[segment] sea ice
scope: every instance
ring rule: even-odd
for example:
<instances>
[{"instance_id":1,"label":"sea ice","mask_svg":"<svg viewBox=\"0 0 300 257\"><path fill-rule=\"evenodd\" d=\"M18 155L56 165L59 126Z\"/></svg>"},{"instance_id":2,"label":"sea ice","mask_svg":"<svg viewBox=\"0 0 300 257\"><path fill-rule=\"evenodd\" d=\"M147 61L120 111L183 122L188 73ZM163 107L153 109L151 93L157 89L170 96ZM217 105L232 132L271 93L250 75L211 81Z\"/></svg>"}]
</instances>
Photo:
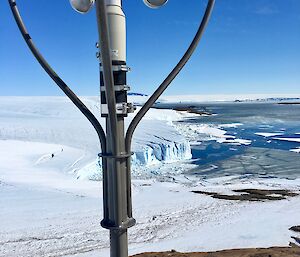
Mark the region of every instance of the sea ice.
<instances>
[{"instance_id":1,"label":"sea ice","mask_svg":"<svg viewBox=\"0 0 300 257\"><path fill-rule=\"evenodd\" d=\"M183 134L192 141L207 141L214 140L218 142L219 143L225 143L235 145L249 145L253 142L251 140L243 139L239 139L232 135L228 135L226 130L219 128L223 125L201 124L189 124L191 125L176 123L176 125L175 125L178 129Z\"/></svg>"},{"instance_id":2,"label":"sea ice","mask_svg":"<svg viewBox=\"0 0 300 257\"><path fill-rule=\"evenodd\" d=\"M257 135L265 137L271 137L284 135L284 133L275 133L269 132L271 133L267 132L258 132L254 134Z\"/></svg>"},{"instance_id":3,"label":"sea ice","mask_svg":"<svg viewBox=\"0 0 300 257\"><path fill-rule=\"evenodd\" d=\"M300 147L298 148L292 149L290 150L291 152L300 153Z\"/></svg>"},{"instance_id":4,"label":"sea ice","mask_svg":"<svg viewBox=\"0 0 300 257\"><path fill-rule=\"evenodd\" d=\"M241 123L230 123L228 124L221 124L217 127L222 128L235 128L245 125Z\"/></svg>"},{"instance_id":5,"label":"sea ice","mask_svg":"<svg viewBox=\"0 0 300 257\"><path fill-rule=\"evenodd\" d=\"M272 139L284 141L295 142L299 142L300 144L300 138L274 138Z\"/></svg>"}]
</instances>

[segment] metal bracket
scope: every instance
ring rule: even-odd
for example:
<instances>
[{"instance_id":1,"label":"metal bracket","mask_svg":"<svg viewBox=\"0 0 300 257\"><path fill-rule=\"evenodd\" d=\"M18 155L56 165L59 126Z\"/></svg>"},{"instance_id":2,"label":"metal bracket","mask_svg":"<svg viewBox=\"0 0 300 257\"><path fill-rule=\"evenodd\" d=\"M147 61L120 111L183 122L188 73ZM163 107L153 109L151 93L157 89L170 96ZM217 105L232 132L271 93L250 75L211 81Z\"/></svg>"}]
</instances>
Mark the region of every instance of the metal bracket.
<instances>
[{"instance_id":1,"label":"metal bracket","mask_svg":"<svg viewBox=\"0 0 300 257\"><path fill-rule=\"evenodd\" d=\"M112 67L112 71L116 72L120 71L129 72L131 71L131 68L126 65L113 65ZM103 71L103 69L101 65L100 67L100 71Z\"/></svg>"},{"instance_id":2,"label":"metal bracket","mask_svg":"<svg viewBox=\"0 0 300 257\"><path fill-rule=\"evenodd\" d=\"M136 106L132 103L128 103L126 104L127 106L127 112L130 113L134 113L135 109L136 111Z\"/></svg>"},{"instance_id":3,"label":"metal bracket","mask_svg":"<svg viewBox=\"0 0 300 257\"><path fill-rule=\"evenodd\" d=\"M116 109L117 115L127 115L129 113L133 113L136 109L136 108L132 103L128 103L125 102L121 103L117 103L116 105ZM108 108L107 104L101 104L101 114L104 115L108 115Z\"/></svg>"},{"instance_id":4,"label":"metal bracket","mask_svg":"<svg viewBox=\"0 0 300 257\"><path fill-rule=\"evenodd\" d=\"M130 91L130 86L128 85L115 85L114 88L115 91ZM105 92L105 87L103 86L101 86L100 89L102 92Z\"/></svg>"},{"instance_id":5,"label":"metal bracket","mask_svg":"<svg viewBox=\"0 0 300 257\"><path fill-rule=\"evenodd\" d=\"M131 157L134 153L133 152L129 153L121 152L119 155L115 156L111 154L105 153L99 153L98 156L105 159L127 159Z\"/></svg>"},{"instance_id":6,"label":"metal bracket","mask_svg":"<svg viewBox=\"0 0 300 257\"><path fill-rule=\"evenodd\" d=\"M136 224L136 220L134 218L130 217L125 221L123 221L121 225L118 226L113 223L112 221L108 220L102 220L101 222L101 226L106 229L108 229L114 231L118 233L120 233L125 230L129 228L134 226Z\"/></svg>"}]
</instances>

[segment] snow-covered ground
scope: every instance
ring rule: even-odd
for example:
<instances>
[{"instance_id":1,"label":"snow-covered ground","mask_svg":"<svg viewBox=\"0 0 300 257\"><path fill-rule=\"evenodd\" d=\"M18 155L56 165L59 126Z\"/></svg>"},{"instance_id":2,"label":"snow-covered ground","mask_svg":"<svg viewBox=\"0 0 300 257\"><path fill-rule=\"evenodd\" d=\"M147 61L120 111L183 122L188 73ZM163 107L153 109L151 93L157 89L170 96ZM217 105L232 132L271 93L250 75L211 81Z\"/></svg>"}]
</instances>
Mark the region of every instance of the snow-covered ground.
<instances>
[{"instance_id":1,"label":"snow-covered ground","mask_svg":"<svg viewBox=\"0 0 300 257\"><path fill-rule=\"evenodd\" d=\"M95 156L100 152L99 141L95 132L90 124L76 108L70 102L67 98L63 97L0 97L0 140L16 140L57 144L63 149L67 146L75 148L82 153L73 159L74 164L64 168L80 177L97 179L100 175L100 168L97 167L98 161ZM134 164L147 166L164 162L172 162L178 160L191 159L191 151L189 142L182 136L178 132L171 124L172 121L184 118L187 114L175 112L170 110L151 110L146 116L134 134L134 139L132 149L134 153L133 160ZM99 116L99 106L97 97L86 97L82 99L98 118ZM127 126L133 116L131 114L126 123ZM99 118L103 126L104 126L104 119ZM48 154L52 154L50 148ZM84 172L80 171L84 168Z\"/></svg>"},{"instance_id":2,"label":"snow-covered ground","mask_svg":"<svg viewBox=\"0 0 300 257\"><path fill-rule=\"evenodd\" d=\"M65 97L0 97L0 256L107 256L109 251L109 240L108 232L100 227L99 223L102 218L102 190L100 170L95 157L100 150L96 135L89 124ZM238 202L219 200L203 195L191 193L192 190L198 190L230 193L232 189L251 188L300 190L300 179L256 178L229 176L207 179L190 176L180 172L195 168L195 164L190 161L191 155L189 140L195 140L194 136L200 134L205 138L223 141L233 145L251 143L227 134L225 128L241 126L236 123L217 126L200 125L193 127L172 123L192 115L174 111L152 109L135 134L133 148L134 154L133 207L137 225L129 230L130 254L142 252L175 249L179 251L197 251L249 247L288 246L292 234L288 228L299 223L300 196L277 202ZM99 110L96 98L90 97L83 99L96 115Z\"/></svg>"}]
</instances>

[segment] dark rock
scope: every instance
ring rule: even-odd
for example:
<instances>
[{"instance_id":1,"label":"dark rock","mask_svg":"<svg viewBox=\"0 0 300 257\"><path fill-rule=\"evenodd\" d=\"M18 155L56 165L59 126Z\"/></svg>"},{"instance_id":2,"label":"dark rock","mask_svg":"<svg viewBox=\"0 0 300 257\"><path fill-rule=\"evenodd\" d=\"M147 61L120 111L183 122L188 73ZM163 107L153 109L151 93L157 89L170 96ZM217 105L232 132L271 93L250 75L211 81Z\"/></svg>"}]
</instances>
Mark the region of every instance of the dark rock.
<instances>
[{"instance_id":1,"label":"dark rock","mask_svg":"<svg viewBox=\"0 0 300 257\"><path fill-rule=\"evenodd\" d=\"M293 237L290 237L296 241L296 243L300 244L300 238L298 237L291 236Z\"/></svg>"},{"instance_id":2,"label":"dark rock","mask_svg":"<svg viewBox=\"0 0 300 257\"><path fill-rule=\"evenodd\" d=\"M291 192L287 190L271 190L251 189L243 189L239 190L233 190L233 192L238 193L242 193L238 195L228 195L220 194L215 192L197 191L191 191L194 193L208 195L214 198L219 199L227 200L240 201L261 201L268 200L273 201L286 199L286 197L293 197L298 195L298 194Z\"/></svg>"},{"instance_id":3,"label":"dark rock","mask_svg":"<svg viewBox=\"0 0 300 257\"><path fill-rule=\"evenodd\" d=\"M294 226L288 229L295 232L299 232L300 234L300 226Z\"/></svg>"}]
</instances>

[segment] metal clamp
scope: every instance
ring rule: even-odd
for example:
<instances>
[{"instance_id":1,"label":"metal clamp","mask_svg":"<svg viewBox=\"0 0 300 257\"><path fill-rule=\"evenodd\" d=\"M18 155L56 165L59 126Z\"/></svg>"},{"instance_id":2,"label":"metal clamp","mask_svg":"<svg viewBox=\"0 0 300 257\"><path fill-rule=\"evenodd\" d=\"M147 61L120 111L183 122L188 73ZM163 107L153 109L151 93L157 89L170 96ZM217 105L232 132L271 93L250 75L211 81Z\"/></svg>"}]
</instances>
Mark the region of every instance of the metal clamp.
<instances>
[{"instance_id":1,"label":"metal clamp","mask_svg":"<svg viewBox=\"0 0 300 257\"><path fill-rule=\"evenodd\" d=\"M133 113L136 109L136 108L132 103L128 103L125 102L121 103L117 103L116 106L116 111L117 115L127 115L129 113ZM101 114L108 115L108 108L107 104L101 104Z\"/></svg>"},{"instance_id":2,"label":"metal clamp","mask_svg":"<svg viewBox=\"0 0 300 257\"><path fill-rule=\"evenodd\" d=\"M133 103L127 103L127 112L130 113L134 113L137 108L136 107Z\"/></svg>"},{"instance_id":3,"label":"metal clamp","mask_svg":"<svg viewBox=\"0 0 300 257\"><path fill-rule=\"evenodd\" d=\"M130 86L128 85L115 85L114 88L115 91L130 91ZM104 92L105 91L105 87L103 85L102 87L101 85L100 90Z\"/></svg>"},{"instance_id":4,"label":"metal clamp","mask_svg":"<svg viewBox=\"0 0 300 257\"><path fill-rule=\"evenodd\" d=\"M115 156L111 154L105 153L99 153L98 156L102 158L111 159L126 159L130 157L134 154L133 152L129 153L121 152L123 153L119 153L121 154Z\"/></svg>"},{"instance_id":5,"label":"metal clamp","mask_svg":"<svg viewBox=\"0 0 300 257\"><path fill-rule=\"evenodd\" d=\"M131 68L126 65L112 65L112 71L115 72L121 71L126 72L130 72L131 70ZM100 71L103 71L102 65L100 65ZM100 56L96 58L98 58L101 56L99 55Z\"/></svg>"},{"instance_id":6,"label":"metal clamp","mask_svg":"<svg viewBox=\"0 0 300 257\"><path fill-rule=\"evenodd\" d=\"M134 218L130 217L125 222L124 220L120 226L116 225L110 220L103 220L101 221L101 225L103 228L111 230L117 232L121 232L129 228L134 226L136 224L136 220Z\"/></svg>"}]
</instances>

